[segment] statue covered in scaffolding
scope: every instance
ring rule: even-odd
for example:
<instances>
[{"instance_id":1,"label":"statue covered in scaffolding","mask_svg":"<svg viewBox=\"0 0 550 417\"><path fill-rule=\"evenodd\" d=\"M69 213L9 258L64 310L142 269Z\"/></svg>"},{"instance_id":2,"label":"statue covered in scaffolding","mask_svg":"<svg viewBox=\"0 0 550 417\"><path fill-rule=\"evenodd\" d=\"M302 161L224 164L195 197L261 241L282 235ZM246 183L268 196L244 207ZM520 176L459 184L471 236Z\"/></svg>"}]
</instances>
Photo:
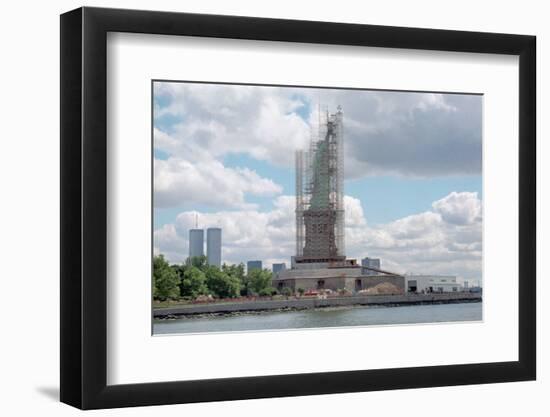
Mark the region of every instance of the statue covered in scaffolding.
<instances>
[{"instance_id":1,"label":"statue covered in scaffolding","mask_svg":"<svg viewBox=\"0 0 550 417\"><path fill-rule=\"evenodd\" d=\"M310 146L308 151L299 150L296 154L296 256L295 261L299 263L340 262L345 261L344 238L343 176L343 112L339 105L337 112L332 114L319 112L319 123L312 131Z\"/></svg>"},{"instance_id":2,"label":"statue covered in scaffolding","mask_svg":"<svg viewBox=\"0 0 550 417\"><path fill-rule=\"evenodd\" d=\"M346 259L344 244L344 222L343 187L344 165L343 140L343 113L340 105L335 113L323 112L319 111L318 124L313 126L309 149L296 151L296 255L291 260L291 268L279 272L272 278L272 285L280 291L287 287L294 291L301 289L305 291L344 291L352 293L384 283L390 283L403 293L404 285L404 277L393 273L376 269L374 275L369 268L358 265L356 259Z\"/></svg>"}]
</instances>

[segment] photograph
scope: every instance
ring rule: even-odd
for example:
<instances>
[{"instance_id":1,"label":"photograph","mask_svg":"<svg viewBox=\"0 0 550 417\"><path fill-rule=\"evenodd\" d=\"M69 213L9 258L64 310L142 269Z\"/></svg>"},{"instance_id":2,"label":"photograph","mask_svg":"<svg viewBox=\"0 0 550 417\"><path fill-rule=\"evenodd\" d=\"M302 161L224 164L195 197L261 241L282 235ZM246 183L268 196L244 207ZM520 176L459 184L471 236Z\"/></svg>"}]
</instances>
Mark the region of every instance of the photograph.
<instances>
[{"instance_id":1,"label":"photograph","mask_svg":"<svg viewBox=\"0 0 550 417\"><path fill-rule=\"evenodd\" d=\"M44 142L44 134L33 134L37 147L19 139L25 151L11 154L33 157L31 164L16 158L10 178L20 176L22 166L58 165L58 194L35 184L44 178L29 171L29 183L12 203L34 229L45 195L51 196L59 230L47 233L24 233L12 248L28 256L34 235L53 248L51 240L59 237L59 256L38 249L39 266L54 260L59 268L59 285L44 284L29 296L52 303L52 309L21 309L21 297L8 297L15 325L27 331L15 333L15 350L52 338L49 351L25 356L27 367L15 366L9 376L37 385L36 398L52 397L55 380L66 411L128 407L147 416L155 405L181 415L181 410L212 415L335 413L367 407L374 412L414 415L439 415L451 405L456 414L508 412L516 406L536 416L542 392L537 347L541 337L537 298L540 228L540 155L537 151L540 36L550 33L541 16L522 6L501 13L501 22L490 18L494 7L458 8L451 13L417 5L401 15L393 5L365 14L357 4L308 7L297 4L264 13L223 2L207 10L85 7L64 8L53 40L58 48L55 65L45 66L57 81L32 83L40 94L17 94L17 98L42 100L37 122L29 124L26 112L12 126L45 129L44 114L59 137L59 147ZM22 57L40 62L42 37L31 32ZM15 397L13 409L31 402ZM38 28L52 23L43 12ZM38 322L34 332L20 324ZM21 223L6 217L19 232Z\"/></svg>"},{"instance_id":2,"label":"photograph","mask_svg":"<svg viewBox=\"0 0 550 417\"><path fill-rule=\"evenodd\" d=\"M336 327L482 321L483 263L483 95L473 93L382 90L347 88L238 84L176 80L152 80L152 154L153 162L152 310L154 335L218 332L286 330Z\"/></svg>"}]
</instances>

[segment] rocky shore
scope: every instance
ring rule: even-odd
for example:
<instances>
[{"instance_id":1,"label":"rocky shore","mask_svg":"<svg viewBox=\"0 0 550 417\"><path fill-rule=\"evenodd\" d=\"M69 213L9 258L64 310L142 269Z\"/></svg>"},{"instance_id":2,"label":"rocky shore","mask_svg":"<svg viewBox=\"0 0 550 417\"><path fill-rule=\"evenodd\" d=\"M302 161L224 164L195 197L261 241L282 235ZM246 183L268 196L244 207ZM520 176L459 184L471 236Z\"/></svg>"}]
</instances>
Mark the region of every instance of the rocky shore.
<instances>
[{"instance_id":1,"label":"rocky shore","mask_svg":"<svg viewBox=\"0 0 550 417\"><path fill-rule=\"evenodd\" d=\"M153 310L154 319L159 320L171 319L234 316L289 311L321 309L341 309L363 307L395 307L407 305L440 304L475 302L482 302L481 294L463 293L443 293L441 294L418 294L396 295L365 295L342 297L318 298L296 298L280 300L268 300L250 301L233 303L229 302L220 303L193 304L164 308L157 308Z\"/></svg>"}]
</instances>

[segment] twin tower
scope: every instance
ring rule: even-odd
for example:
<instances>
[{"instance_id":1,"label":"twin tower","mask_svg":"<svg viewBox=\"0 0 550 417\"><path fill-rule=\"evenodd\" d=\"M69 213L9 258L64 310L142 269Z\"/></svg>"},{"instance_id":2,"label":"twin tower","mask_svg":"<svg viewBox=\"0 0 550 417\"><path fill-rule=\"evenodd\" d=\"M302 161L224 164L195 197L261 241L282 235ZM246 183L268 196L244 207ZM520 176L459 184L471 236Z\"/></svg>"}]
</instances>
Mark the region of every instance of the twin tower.
<instances>
[{"instance_id":1,"label":"twin tower","mask_svg":"<svg viewBox=\"0 0 550 417\"><path fill-rule=\"evenodd\" d=\"M206 249L206 253L209 266L210 265L221 267L222 228L208 228L207 230ZM189 258L204 256L204 229L190 229L189 234Z\"/></svg>"}]
</instances>

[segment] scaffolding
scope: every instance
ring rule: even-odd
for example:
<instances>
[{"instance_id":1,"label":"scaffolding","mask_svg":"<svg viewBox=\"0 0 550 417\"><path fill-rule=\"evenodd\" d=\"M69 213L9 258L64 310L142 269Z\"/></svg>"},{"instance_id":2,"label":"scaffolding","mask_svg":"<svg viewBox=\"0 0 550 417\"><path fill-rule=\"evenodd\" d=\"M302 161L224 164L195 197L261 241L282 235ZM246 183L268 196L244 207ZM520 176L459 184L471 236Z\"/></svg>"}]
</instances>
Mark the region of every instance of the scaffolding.
<instances>
[{"instance_id":1,"label":"scaffolding","mask_svg":"<svg viewBox=\"0 0 550 417\"><path fill-rule=\"evenodd\" d=\"M336 113L329 114L328 110L323 112L319 110L318 125L313 127L309 149L296 151L296 262L329 262L345 260L344 231L343 178L344 163L343 152L343 112L339 105Z\"/></svg>"}]
</instances>

